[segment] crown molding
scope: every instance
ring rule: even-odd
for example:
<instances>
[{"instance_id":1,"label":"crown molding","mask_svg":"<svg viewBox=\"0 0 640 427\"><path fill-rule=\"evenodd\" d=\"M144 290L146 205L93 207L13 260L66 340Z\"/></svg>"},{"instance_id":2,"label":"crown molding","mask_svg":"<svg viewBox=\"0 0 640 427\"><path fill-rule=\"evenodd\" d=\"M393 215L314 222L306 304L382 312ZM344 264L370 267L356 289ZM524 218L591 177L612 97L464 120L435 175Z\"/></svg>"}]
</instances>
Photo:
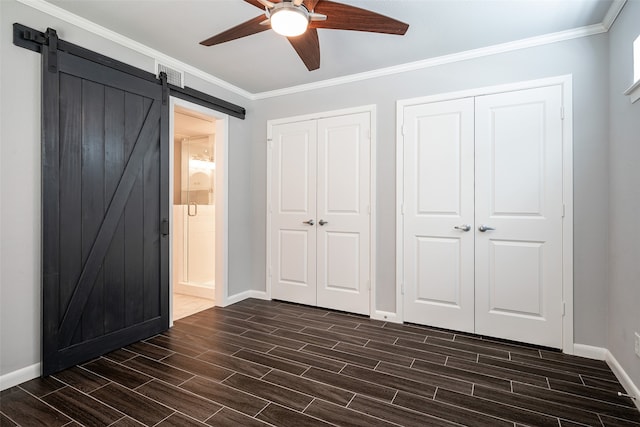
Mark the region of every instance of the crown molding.
<instances>
[{"instance_id":1,"label":"crown molding","mask_svg":"<svg viewBox=\"0 0 640 427\"><path fill-rule=\"evenodd\" d=\"M628 0L613 0L613 1L604 18L603 19L602 24L606 29L607 32L613 24L626 3Z\"/></svg>"},{"instance_id":2,"label":"crown molding","mask_svg":"<svg viewBox=\"0 0 640 427\"><path fill-rule=\"evenodd\" d=\"M44 0L15 0L20 3L57 18L125 47L171 67L179 69L203 80L225 89L251 100L253 95L247 91L195 67L111 30L97 24L91 21L52 4ZM156 70L150 69L148 71L155 74Z\"/></svg>"},{"instance_id":3,"label":"crown molding","mask_svg":"<svg viewBox=\"0 0 640 427\"><path fill-rule=\"evenodd\" d=\"M613 0L611 5L602 23L524 39L427 59L321 81L264 92L252 93L184 62L65 10L44 0L15 0L25 5L69 23L174 68L179 69L191 75L241 96L250 100L260 100L314 90L428 68L534 47L545 45L607 32L628 0ZM147 70L154 73L156 70Z\"/></svg>"},{"instance_id":4,"label":"crown molding","mask_svg":"<svg viewBox=\"0 0 640 427\"><path fill-rule=\"evenodd\" d=\"M602 33L607 31L602 23L538 36L461 52L403 64L395 66L345 76L281 89L253 94L255 99L264 99L324 88L353 82L376 78L448 64L529 48L555 43Z\"/></svg>"}]
</instances>

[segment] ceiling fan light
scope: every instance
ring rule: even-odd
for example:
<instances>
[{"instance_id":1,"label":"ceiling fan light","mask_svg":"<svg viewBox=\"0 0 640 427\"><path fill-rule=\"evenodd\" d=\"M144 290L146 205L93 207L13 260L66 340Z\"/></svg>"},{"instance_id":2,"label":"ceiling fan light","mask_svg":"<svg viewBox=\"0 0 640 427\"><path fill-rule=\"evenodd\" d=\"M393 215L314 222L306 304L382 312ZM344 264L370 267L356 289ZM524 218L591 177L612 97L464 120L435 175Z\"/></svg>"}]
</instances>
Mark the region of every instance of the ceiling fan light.
<instances>
[{"instance_id":1,"label":"ceiling fan light","mask_svg":"<svg viewBox=\"0 0 640 427\"><path fill-rule=\"evenodd\" d=\"M272 29L277 33L287 37L299 36L305 32L307 28L309 20L308 16L301 10L297 7L293 6L294 7L285 7L279 8L271 12L270 20Z\"/></svg>"}]
</instances>

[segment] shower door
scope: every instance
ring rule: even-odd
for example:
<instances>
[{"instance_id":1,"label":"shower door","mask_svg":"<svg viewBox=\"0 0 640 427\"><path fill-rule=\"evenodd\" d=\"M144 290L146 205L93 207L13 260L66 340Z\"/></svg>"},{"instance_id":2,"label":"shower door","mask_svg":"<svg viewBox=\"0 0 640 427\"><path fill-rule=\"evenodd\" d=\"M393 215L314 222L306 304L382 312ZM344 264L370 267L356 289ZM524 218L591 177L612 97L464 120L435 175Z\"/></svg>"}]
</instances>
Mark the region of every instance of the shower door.
<instances>
[{"instance_id":1,"label":"shower door","mask_svg":"<svg viewBox=\"0 0 640 427\"><path fill-rule=\"evenodd\" d=\"M185 138L182 143L182 196L184 229L183 240L183 271L182 283L186 285L210 288L214 289L215 271L215 207L214 203L215 173L215 135L207 135L203 136Z\"/></svg>"}]
</instances>

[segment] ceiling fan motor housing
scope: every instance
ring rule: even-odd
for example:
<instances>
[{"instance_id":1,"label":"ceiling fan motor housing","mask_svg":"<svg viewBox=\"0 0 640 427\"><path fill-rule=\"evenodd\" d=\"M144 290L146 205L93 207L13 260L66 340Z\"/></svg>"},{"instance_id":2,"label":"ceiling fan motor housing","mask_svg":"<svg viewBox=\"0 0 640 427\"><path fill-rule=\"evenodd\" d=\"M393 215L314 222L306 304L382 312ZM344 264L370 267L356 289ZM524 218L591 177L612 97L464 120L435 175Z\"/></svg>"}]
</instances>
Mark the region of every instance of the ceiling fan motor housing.
<instances>
[{"instance_id":1,"label":"ceiling fan motor housing","mask_svg":"<svg viewBox=\"0 0 640 427\"><path fill-rule=\"evenodd\" d=\"M306 30L310 20L309 13L304 5L297 6L292 2L288 1L284 1L279 3L274 4L273 8L266 8L266 14L271 22L271 26L274 31L284 36L291 37L297 36L303 34Z\"/></svg>"}]
</instances>

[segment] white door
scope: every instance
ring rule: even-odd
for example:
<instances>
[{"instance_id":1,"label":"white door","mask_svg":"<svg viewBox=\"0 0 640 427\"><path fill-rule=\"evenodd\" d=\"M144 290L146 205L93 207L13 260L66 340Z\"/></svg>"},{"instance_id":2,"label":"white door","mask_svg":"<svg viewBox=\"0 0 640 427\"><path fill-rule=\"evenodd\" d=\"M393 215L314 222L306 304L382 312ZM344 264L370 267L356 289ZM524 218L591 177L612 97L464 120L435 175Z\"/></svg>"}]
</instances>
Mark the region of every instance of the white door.
<instances>
[{"instance_id":1,"label":"white door","mask_svg":"<svg viewBox=\"0 0 640 427\"><path fill-rule=\"evenodd\" d=\"M270 252L271 298L369 315L370 251L370 148L370 112L274 125L271 132L271 147Z\"/></svg>"},{"instance_id":2,"label":"white door","mask_svg":"<svg viewBox=\"0 0 640 427\"><path fill-rule=\"evenodd\" d=\"M403 238L405 291L404 296L404 311L405 321L470 332L474 330L474 98L455 100L407 107L404 112L404 234Z\"/></svg>"},{"instance_id":3,"label":"white door","mask_svg":"<svg viewBox=\"0 0 640 427\"><path fill-rule=\"evenodd\" d=\"M272 128L271 177L271 264L272 298L310 305L316 305L316 194L317 148L317 125L315 120L277 125Z\"/></svg>"},{"instance_id":4,"label":"white door","mask_svg":"<svg viewBox=\"0 0 640 427\"><path fill-rule=\"evenodd\" d=\"M562 218L563 212L561 86L552 86L470 98L404 107L404 181L403 250L404 310L407 321L558 348L562 348Z\"/></svg>"},{"instance_id":5,"label":"white door","mask_svg":"<svg viewBox=\"0 0 640 427\"><path fill-rule=\"evenodd\" d=\"M370 113L361 113L318 120L317 228L317 306L362 314L369 314L370 244Z\"/></svg>"},{"instance_id":6,"label":"white door","mask_svg":"<svg viewBox=\"0 0 640 427\"><path fill-rule=\"evenodd\" d=\"M558 348L562 347L562 153L561 90L559 86L541 88L476 97L476 333L532 343ZM483 225L495 229L481 232Z\"/></svg>"}]
</instances>

